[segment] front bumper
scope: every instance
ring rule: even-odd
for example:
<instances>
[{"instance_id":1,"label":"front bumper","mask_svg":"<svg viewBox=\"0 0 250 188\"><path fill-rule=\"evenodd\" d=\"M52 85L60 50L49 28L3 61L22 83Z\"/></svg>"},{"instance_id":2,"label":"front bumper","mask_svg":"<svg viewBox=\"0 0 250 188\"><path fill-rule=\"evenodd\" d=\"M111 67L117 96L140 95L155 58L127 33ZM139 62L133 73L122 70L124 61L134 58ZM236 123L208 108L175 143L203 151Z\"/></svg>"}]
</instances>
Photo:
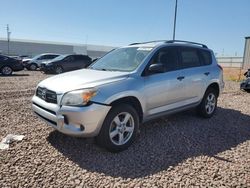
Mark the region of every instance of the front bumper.
<instances>
[{"instance_id":1,"label":"front bumper","mask_svg":"<svg viewBox=\"0 0 250 188\"><path fill-rule=\"evenodd\" d=\"M13 71L20 71L24 70L24 68L22 64L20 63L18 63L12 66Z\"/></svg>"},{"instance_id":2,"label":"front bumper","mask_svg":"<svg viewBox=\"0 0 250 188\"><path fill-rule=\"evenodd\" d=\"M44 64L41 64L40 70L44 72L54 72L55 71L55 67L52 65L49 66Z\"/></svg>"},{"instance_id":3,"label":"front bumper","mask_svg":"<svg viewBox=\"0 0 250 188\"><path fill-rule=\"evenodd\" d=\"M89 106L83 107L77 107L61 106L61 107L56 104L48 103L44 101L36 96L32 97L32 108L36 115L37 115L48 124L60 132L68 135L80 137L93 137L98 135L104 120L111 107L112 106L108 106L94 103Z\"/></svg>"}]
</instances>

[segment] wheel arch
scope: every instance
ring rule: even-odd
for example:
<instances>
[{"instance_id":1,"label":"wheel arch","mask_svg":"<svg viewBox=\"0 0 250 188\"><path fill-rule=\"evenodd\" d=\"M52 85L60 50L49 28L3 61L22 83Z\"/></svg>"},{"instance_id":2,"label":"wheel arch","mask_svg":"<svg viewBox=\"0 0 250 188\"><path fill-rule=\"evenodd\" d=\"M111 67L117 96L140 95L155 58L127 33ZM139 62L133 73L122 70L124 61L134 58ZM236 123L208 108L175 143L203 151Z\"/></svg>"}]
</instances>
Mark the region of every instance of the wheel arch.
<instances>
[{"instance_id":1,"label":"wheel arch","mask_svg":"<svg viewBox=\"0 0 250 188\"><path fill-rule=\"evenodd\" d=\"M214 83L210 83L207 88L206 91L210 88L213 88L216 92L217 96L221 95L220 94L220 88L218 83L216 82L212 82Z\"/></svg>"},{"instance_id":2,"label":"wheel arch","mask_svg":"<svg viewBox=\"0 0 250 188\"><path fill-rule=\"evenodd\" d=\"M138 98L133 96L125 96L127 97L123 97L115 100L110 103L111 106L115 106L121 104L127 104L132 106L137 112L139 116L140 124L143 120L143 111L142 106Z\"/></svg>"}]
</instances>

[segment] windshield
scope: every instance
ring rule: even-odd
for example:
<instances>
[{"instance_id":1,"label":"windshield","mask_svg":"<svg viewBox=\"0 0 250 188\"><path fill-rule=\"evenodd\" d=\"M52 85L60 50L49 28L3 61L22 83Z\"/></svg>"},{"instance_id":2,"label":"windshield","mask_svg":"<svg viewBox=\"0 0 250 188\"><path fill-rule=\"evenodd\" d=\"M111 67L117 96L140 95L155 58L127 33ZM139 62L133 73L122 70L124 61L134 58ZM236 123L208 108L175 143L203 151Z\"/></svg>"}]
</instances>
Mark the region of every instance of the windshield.
<instances>
[{"instance_id":1,"label":"windshield","mask_svg":"<svg viewBox=\"0 0 250 188\"><path fill-rule=\"evenodd\" d=\"M52 60L54 61L58 61L63 59L68 55L61 55L57 56L57 57Z\"/></svg>"},{"instance_id":2,"label":"windshield","mask_svg":"<svg viewBox=\"0 0 250 188\"><path fill-rule=\"evenodd\" d=\"M130 72L134 70L141 64L143 60L149 53L152 49L151 47L128 47L126 48L120 48L113 51L112 51L100 59L98 60L92 65L88 68L99 70L121 71Z\"/></svg>"},{"instance_id":3,"label":"windshield","mask_svg":"<svg viewBox=\"0 0 250 188\"><path fill-rule=\"evenodd\" d=\"M38 55L37 55L31 59L36 60L43 55L40 54Z\"/></svg>"}]
</instances>

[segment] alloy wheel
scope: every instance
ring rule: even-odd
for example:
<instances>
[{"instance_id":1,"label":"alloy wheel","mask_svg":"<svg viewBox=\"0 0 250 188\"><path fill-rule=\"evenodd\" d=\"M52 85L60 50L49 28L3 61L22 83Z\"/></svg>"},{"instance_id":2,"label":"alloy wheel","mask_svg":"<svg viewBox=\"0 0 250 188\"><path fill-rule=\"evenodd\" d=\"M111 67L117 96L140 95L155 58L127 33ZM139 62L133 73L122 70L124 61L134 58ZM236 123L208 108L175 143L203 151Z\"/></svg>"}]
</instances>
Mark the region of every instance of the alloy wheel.
<instances>
[{"instance_id":1,"label":"alloy wheel","mask_svg":"<svg viewBox=\"0 0 250 188\"><path fill-rule=\"evenodd\" d=\"M30 66L30 70L32 70L33 71L37 69L37 66L35 64L31 64Z\"/></svg>"},{"instance_id":2,"label":"alloy wheel","mask_svg":"<svg viewBox=\"0 0 250 188\"><path fill-rule=\"evenodd\" d=\"M56 72L57 74L61 74L63 71L62 67L56 67L55 73Z\"/></svg>"},{"instance_id":3,"label":"alloy wheel","mask_svg":"<svg viewBox=\"0 0 250 188\"><path fill-rule=\"evenodd\" d=\"M3 75L10 75L12 73L12 69L10 67L6 66L7 67L3 67L1 72L2 72Z\"/></svg>"},{"instance_id":4,"label":"alloy wheel","mask_svg":"<svg viewBox=\"0 0 250 188\"><path fill-rule=\"evenodd\" d=\"M127 143L130 139L133 134L134 130L135 123L133 117L130 113L126 112L122 112L115 117L111 123L109 133L110 138L113 144L118 145L123 145Z\"/></svg>"},{"instance_id":5,"label":"alloy wheel","mask_svg":"<svg viewBox=\"0 0 250 188\"><path fill-rule=\"evenodd\" d=\"M216 105L216 97L213 93L209 93L207 97L205 108L206 108L206 112L209 114L212 114L215 109Z\"/></svg>"}]
</instances>

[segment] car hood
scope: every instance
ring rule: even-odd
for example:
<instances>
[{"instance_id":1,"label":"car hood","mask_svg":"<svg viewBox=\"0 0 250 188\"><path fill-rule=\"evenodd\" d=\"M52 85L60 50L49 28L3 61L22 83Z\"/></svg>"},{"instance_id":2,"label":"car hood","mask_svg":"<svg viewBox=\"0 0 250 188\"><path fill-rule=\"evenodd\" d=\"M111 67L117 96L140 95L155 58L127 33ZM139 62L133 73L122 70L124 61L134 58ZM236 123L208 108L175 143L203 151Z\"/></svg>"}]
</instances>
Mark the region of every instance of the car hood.
<instances>
[{"instance_id":1,"label":"car hood","mask_svg":"<svg viewBox=\"0 0 250 188\"><path fill-rule=\"evenodd\" d=\"M46 79L39 83L39 87L43 87L48 89L54 91L59 94L74 90L86 88L96 87L105 84L125 79L129 76L129 72L108 71L104 71L89 69L82 69L80 70L74 71L54 76L51 77Z\"/></svg>"},{"instance_id":2,"label":"car hood","mask_svg":"<svg viewBox=\"0 0 250 188\"><path fill-rule=\"evenodd\" d=\"M45 61L42 63L46 65L52 62L52 60L46 60L48 61Z\"/></svg>"}]
</instances>

